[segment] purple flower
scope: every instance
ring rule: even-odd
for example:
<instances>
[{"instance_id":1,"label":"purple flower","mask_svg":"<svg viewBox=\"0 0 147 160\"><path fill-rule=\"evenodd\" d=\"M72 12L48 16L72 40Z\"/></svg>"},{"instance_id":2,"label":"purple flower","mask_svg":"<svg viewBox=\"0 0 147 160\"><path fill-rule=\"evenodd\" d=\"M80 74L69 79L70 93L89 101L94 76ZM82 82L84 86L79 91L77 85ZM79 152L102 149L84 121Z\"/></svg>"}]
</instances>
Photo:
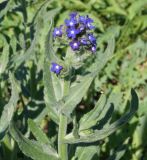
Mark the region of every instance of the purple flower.
<instances>
[{"instance_id":1,"label":"purple flower","mask_svg":"<svg viewBox=\"0 0 147 160\"><path fill-rule=\"evenodd\" d=\"M90 28L90 30L96 28L90 23L93 23L93 19L89 18L88 14L86 17L86 26L89 30Z\"/></svg>"},{"instance_id":2,"label":"purple flower","mask_svg":"<svg viewBox=\"0 0 147 160\"><path fill-rule=\"evenodd\" d=\"M96 27L94 26L89 22L87 22L86 27L90 30L94 29Z\"/></svg>"},{"instance_id":3,"label":"purple flower","mask_svg":"<svg viewBox=\"0 0 147 160\"><path fill-rule=\"evenodd\" d=\"M93 23L93 19L89 18L88 14L86 17L86 23Z\"/></svg>"},{"instance_id":4,"label":"purple flower","mask_svg":"<svg viewBox=\"0 0 147 160\"><path fill-rule=\"evenodd\" d=\"M90 23L93 23L93 19L89 18L88 14L87 16L79 16L79 21L80 23L85 25L86 28L91 29L89 30L96 28Z\"/></svg>"},{"instance_id":5,"label":"purple flower","mask_svg":"<svg viewBox=\"0 0 147 160\"><path fill-rule=\"evenodd\" d=\"M61 66L56 63L53 62L51 63L52 65L50 70L52 70L50 71L56 73L57 75L60 74L60 73L63 68L62 66Z\"/></svg>"},{"instance_id":6,"label":"purple flower","mask_svg":"<svg viewBox=\"0 0 147 160\"><path fill-rule=\"evenodd\" d=\"M83 24L86 24L86 17L84 16L79 16L79 22Z\"/></svg>"},{"instance_id":7,"label":"purple flower","mask_svg":"<svg viewBox=\"0 0 147 160\"><path fill-rule=\"evenodd\" d=\"M88 44L88 40L85 38L81 38L80 41L83 45L87 45Z\"/></svg>"},{"instance_id":8,"label":"purple flower","mask_svg":"<svg viewBox=\"0 0 147 160\"><path fill-rule=\"evenodd\" d=\"M70 45L73 50L78 50L80 46L80 42L75 40L71 42L70 41Z\"/></svg>"},{"instance_id":9,"label":"purple flower","mask_svg":"<svg viewBox=\"0 0 147 160\"><path fill-rule=\"evenodd\" d=\"M94 45L96 45L96 38L92 35L94 34L88 34L88 38L90 42Z\"/></svg>"},{"instance_id":10,"label":"purple flower","mask_svg":"<svg viewBox=\"0 0 147 160\"><path fill-rule=\"evenodd\" d=\"M69 18L71 19L66 19L65 22L66 26L69 27L75 27L76 23L77 25L77 20L73 18Z\"/></svg>"},{"instance_id":11,"label":"purple flower","mask_svg":"<svg viewBox=\"0 0 147 160\"><path fill-rule=\"evenodd\" d=\"M91 50L93 53L96 52L96 46L92 46L91 49Z\"/></svg>"},{"instance_id":12,"label":"purple flower","mask_svg":"<svg viewBox=\"0 0 147 160\"><path fill-rule=\"evenodd\" d=\"M72 27L73 28L69 28L66 30L68 38L72 38L72 39L76 38L76 35L79 34L80 30L79 32L79 29L76 29Z\"/></svg>"},{"instance_id":13,"label":"purple flower","mask_svg":"<svg viewBox=\"0 0 147 160\"><path fill-rule=\"evenodd\" d=\"M73 18L76 18L77 12L74 12L70 13L71 20Z\"/></svg>"},{"instance_id":14,"label":"purple flower","mask_svg":"<svg viewBox=\"0 0 147 160\"><path fill-rule=\"evenodd\" d=\"M55 28L53 32L53 37L62 37L62 33L63 35L62 30L63 25L60 25L60 27Z\"/></svg>"}]
</instances>

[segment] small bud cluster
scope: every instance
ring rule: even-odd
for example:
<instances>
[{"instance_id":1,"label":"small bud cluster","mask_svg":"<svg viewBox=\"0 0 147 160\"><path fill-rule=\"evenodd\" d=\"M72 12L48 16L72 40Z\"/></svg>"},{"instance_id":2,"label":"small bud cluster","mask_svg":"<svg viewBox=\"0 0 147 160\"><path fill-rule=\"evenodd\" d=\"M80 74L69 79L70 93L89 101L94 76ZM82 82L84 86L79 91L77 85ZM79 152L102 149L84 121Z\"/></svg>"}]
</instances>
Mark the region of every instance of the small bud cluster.
<instances>
[{"instance_id":1,"label":"small bud cluster","mask_svg":"<svg viewBox=\"0 0 147 160\"><path fill-rule=\"evenodd\" d=\"M74 12L69 15L70 17L70 18L65 20L65 24L64 26L62 25L59 27L54 28L53 35L54 38L58 37L62 37L64 34L69 40L69 45L73 51L77 51L81 49L81 47L82 47L87 50L89 50L93 53L97 52L96 51L96 45L97 47L96 40L96 39L91 31L95 28L92 24L93 23L93 19L91 19L88 15L86 16L78 16L76 12ZM58 67L57 68L57 73L56 71L55 63L52 63L52 66L51 71L56 73L56 74L60 74L60 72L63 68L61 65L58 70ZM56 66L58 66L60 65L56 64Z\"/></svg>"}]
</instances>

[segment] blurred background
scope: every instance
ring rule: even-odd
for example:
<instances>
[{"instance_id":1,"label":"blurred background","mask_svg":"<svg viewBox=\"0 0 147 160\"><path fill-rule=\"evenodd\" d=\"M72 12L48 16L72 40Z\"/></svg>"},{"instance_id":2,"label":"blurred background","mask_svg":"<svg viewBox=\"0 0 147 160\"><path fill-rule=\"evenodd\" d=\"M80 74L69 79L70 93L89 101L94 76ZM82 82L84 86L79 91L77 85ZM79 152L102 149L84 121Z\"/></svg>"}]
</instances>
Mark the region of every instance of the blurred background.
<instances>
[{"instance_id":1,"label":"blurred background","mask_svg":"<svg viewBox=\"0 0 147 160\"><path fill-rule=\"evenodd\" d=\"M42 67L44 47L44 38L46 35L50 25L50 21L54 16L54 26L58 26L64 23L65 18L68 18L70 12L76 11L80 14L88 15L94 19L94 25L96 26L95 33L97 39L98 51L110 38L114 37L116 42L115 52L112 58L96 78L87 94L77 108L77 113L79 116L92 108L94 103L102 92L108 95L109 99L117 101L115 105L115 112L113 120L118 119L127 109L127 101L130 96L131 87L135 89L139 97L139 109L136 115L124 126L112 135L100 142L99 155L95 160L115 159L111 155L116 152L116 159L127 160L147 160L147 142L146 138L147 132L147 0L46 0L0 0L0 116L4 106L10 98L11 94L10 83L8 77L9 71L13 71L21 89L20 94L20 99L18 103L16 114L19 119L18 124L26 127L21 127L22 133L26 133L27 129L26 124L26 119L31 118L37 122L49 137L54 137L56 130L55 125L51 122L49 117L46 113L43 94L43 78ZM0 160L30 160L19 149L7 133L0 145Z\"/></svg>"}]
</instances>

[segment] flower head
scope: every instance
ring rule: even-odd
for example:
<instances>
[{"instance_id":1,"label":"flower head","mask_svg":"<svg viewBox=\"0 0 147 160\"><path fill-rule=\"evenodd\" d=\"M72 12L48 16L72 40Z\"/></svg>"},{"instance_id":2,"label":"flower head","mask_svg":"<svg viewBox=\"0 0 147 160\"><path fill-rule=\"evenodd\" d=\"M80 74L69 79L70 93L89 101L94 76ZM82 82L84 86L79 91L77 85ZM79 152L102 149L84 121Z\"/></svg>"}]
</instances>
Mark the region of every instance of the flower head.
<instances>
[{"instance_id":1,"label":"flower head","mask_svg":"<svg viewBox=\"0 0 147 160\"><path fill-rule=\"evenodd\" d=\"M61 26L54 29L53 33L53 37L62 37L62 33L63 35L62 30L63 25L61 25Z\"/></svg>"},{"instance_id":2,"label":"flower head","mask_svg":"<svg viewBox=\"0 0 147 160\"><path fill-rule=\"evenodd\" d=\"M96 39L91 31L91 30L95 28L95 27L92 23L94 22L93 19L88 16L89 15L84 16L80 15L78 17L77 12L73 12L69 14L69 19L65 19L64 30L65 31L64 34L66 36L66 40L68 40L68 42L72 50L77 51L75 50L84 49L88 50L90 49L92 53L96 52ZM62 35L62 26L59 27L61 28L55 28L53 34L54 37L61 37Z\"/></svg>"},{"instance_id":3,"label":"flower head","mask_svg":"<svg viewBox=\"0 0 147 160\"><path fill-rule=\"evenodd\" d=\"M70 41L70 45L73 50L78 50L80 46L80 42L75 40L74 39L71 43Z\"/></svg>"},{"instance_id":4,"label":"flower head","mask_svg":"<svg viewBox=\"0 0 147 160\"><path fill-rule=\"evenodd\" d=\"M51 72L53 72L57 74L57 75L60 74L60 73L63 68L63 67L56 63L52 62L51 65L51 70L50 68Z\"/></svg>"}]
</instances>

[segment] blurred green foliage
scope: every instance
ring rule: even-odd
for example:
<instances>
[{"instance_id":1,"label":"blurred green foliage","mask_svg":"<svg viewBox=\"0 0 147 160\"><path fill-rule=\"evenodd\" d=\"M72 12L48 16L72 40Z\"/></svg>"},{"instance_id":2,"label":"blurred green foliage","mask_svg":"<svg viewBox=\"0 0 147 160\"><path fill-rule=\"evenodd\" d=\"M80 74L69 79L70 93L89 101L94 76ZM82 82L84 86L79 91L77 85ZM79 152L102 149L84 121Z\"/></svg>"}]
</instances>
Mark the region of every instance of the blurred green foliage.
<instances>
[{"instance_id":1,"label":"blurred green foliage","mask_svg":"<svg viewBox=\"0 0 147 160\"><path fill-rule=\"evenodd\" d=\"M18 104L13 118L17 120L17 126L24 135L28 137L31 129L34 135L30 134L30 139L34 139L35 136L38 141L49 143L52 142L56 143L57 135L56 136L57 128L54 122L50 120L50 116L54 118L56 123L59 119L54 115L48 115L48 110L45 106L43 91L44 86L43 81L43 72L44 48L45 40L50 24L50 20L54 18L54 26L58 26L63 23L65 18L72 11L76 11L82 14L88 14L95 21L97 42L99 47L98 53L103 48L108 40L115 38L116 44L115 52L105 67L101 71L96 78L84 98L79 104L76 110L79 117L91 110L102 93L106 94L109 102L115 101L115 108L113 112L113 118L109 121L113 122L128 109L129 104L128 100L131 88L135 88L139 97L139 109L136 115L129 122L116 132L103 140L91 147L87 146L82 147L78 145L75 154L71 146L70 151L70 156L75 155L75 160L87 160L84 158L95 160L102 159L119 160L147 160L147 143L146 139L147 131L147 0L59 0L0 0L0 118L2 114L3 108L6 104L9 112L7 116L1 117L7 120L5 124L0 124L6 126L13 116L14 108L7 103L14 96L16 98L13 104ZM18 147L16 143L11 137L9 132L1 135L0 138L4 137L0 145L0 160L30 160L19 149L22 144ZM36 144L32 141L27 141L24 137L22 143L33 145L36 145L36 149L40 155L35 155L41 157L42 149L39 144ZM40 128L38 132L41 136L36 136L34 131L37 123ZM12 129L13 136L21 135ZM11 91L11 87L10 82L14 88L15 94ZM10 73L11 71L15 76L15 80ZM26 122L29 118L34 120L33 121ZM55 155L51 148L47 149ZM49 141L45 138L49 136ZM19 100L17 103L18 96L19 92ZM44 151L47 157L49 155ZM89 152L89 155L85 154Z\"/></svg>"}]
</instances>

